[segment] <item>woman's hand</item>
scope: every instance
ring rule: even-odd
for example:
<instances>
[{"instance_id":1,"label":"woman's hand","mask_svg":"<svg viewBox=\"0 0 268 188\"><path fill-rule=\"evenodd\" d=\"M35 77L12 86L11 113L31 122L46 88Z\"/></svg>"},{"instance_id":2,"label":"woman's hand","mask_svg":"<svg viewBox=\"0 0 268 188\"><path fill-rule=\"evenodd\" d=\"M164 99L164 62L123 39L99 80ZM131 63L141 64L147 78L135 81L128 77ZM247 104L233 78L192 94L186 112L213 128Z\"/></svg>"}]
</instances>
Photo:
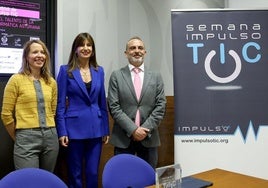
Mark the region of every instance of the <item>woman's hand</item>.
<instances>
[{"instance_id":1,"label":"woman's hand","mask_svg":"<svg viewBox=\"0 0 268 188\"><path fill-rule=\"evenodd\" d=\"M103 136L102 139L103 143L106 144L109 142L109 136Z\"/></svg>"},{"instance_id":2,"label":"woman's hand","mask_svg":"<svg viewBox=\"0 0 268 188\"><path fill-rule=\"evenodd\" d=\"M59 138L59 140L60 144L64 147L68 147L69 140L67 136L63 136Z\"/></svg>"},{"instance_id":3,"label":"woman's hand","mask_svg":"<svg viewBox=\"0 0 268 188\"><path fill-rule=\"evenodd\" d=\"M16 126L14 122L12 122L12 123L5 126L8 133L12 139L14 142L15 140L15 134Z\"/></svg>"}]
</instances>

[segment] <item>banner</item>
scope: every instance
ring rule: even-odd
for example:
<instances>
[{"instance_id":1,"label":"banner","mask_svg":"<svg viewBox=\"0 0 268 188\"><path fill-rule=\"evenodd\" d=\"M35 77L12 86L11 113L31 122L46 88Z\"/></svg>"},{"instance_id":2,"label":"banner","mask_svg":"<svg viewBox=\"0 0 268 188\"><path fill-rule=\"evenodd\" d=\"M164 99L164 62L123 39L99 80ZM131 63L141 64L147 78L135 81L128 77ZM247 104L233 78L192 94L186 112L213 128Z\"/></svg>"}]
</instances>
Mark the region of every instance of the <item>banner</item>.
<instances>
[{"instance_id":1,"label":"banner","mask_svg":"<svg viewBox=\"0 0 268 188\"><path fill-rule=\"evenodd\" d=\"M208 10L186 11L172 10L171 14L172 22L172 40L174 75L175 121L175 161L181 164L184 176L214 168L220 168L268 179L268 165L266 161L268 157L268 35L268 10Z\"/></svg>"}]
</instances>

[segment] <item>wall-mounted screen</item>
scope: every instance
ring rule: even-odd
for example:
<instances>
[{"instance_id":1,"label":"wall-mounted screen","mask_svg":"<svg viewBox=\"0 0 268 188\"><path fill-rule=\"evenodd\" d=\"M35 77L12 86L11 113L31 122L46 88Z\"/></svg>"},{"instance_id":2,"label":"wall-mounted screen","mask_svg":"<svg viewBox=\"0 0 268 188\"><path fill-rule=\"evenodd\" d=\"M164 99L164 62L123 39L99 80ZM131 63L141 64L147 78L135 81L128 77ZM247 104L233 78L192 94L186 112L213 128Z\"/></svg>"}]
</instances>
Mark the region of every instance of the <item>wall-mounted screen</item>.
<instances>
[{"instance_id":1,"label":"wall-mounted screen","mask_svg":"<svg viewBox=\"0 0 268 188\"><path fill-rule=\"evenodd\" d=\"M21 66L22 59L22 51L24 43L29 40L36 39L40 39L46 43L47 37L47 0L0 0L0 76L6 75L10 75L18 72Z\"/></svg>"}]
</instances>

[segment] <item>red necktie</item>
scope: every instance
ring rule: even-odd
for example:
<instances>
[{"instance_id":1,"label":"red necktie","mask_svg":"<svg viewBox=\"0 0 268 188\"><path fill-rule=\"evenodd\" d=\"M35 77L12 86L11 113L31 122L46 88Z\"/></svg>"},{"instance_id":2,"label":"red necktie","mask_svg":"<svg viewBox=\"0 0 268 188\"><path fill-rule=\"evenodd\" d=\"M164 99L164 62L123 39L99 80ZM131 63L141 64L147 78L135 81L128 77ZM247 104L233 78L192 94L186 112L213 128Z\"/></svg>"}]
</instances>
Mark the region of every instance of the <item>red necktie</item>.
<instances>
[{"instance_id":1,"label":"red necktie","mask_svg":"<svg viewBox=\"0 0 268 188\"><path fill-rule=\"evenodd\" d=\"M133 67L134 75L134 86L136 94L138 100L140 99L141 89L142 88L141 79L139 73L142 70L139 68L135 67L134 69ZM135 122L135 124L138 126L140 126L140 113L138 108L136 115Z\"/></svg>"}]
</instances>

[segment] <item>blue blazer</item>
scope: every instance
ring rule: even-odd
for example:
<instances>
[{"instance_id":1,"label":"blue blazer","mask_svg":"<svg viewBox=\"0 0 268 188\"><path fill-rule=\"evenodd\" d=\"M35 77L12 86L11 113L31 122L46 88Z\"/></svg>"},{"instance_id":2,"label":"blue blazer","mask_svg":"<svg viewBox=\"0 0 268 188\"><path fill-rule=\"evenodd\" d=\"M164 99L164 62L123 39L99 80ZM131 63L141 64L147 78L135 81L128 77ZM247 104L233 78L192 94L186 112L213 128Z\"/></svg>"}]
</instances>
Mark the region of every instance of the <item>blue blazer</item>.
<instances>
[{"instance_id":1,"label":"blue blazer","mask_svg":"<svg viewBox=\"0 0 268 188\"><path fill-rule=\"evenodd\" d=\"M85 84L82 79L79 69L72 70L72 78L67 73L68 65L61 65L59 73L57 78L58 90L58 101L56 115L56 124L59 137L63 136L67 136L71 139L80 139L95 138L104 136L109 134L109 129L108 112L105 92L104 83L104 71L102 67L98 67L98 69L93 68L95 67L90 67L92 81L90 93L89 94L87 90Z\"/></svg>"}]
</instances>

